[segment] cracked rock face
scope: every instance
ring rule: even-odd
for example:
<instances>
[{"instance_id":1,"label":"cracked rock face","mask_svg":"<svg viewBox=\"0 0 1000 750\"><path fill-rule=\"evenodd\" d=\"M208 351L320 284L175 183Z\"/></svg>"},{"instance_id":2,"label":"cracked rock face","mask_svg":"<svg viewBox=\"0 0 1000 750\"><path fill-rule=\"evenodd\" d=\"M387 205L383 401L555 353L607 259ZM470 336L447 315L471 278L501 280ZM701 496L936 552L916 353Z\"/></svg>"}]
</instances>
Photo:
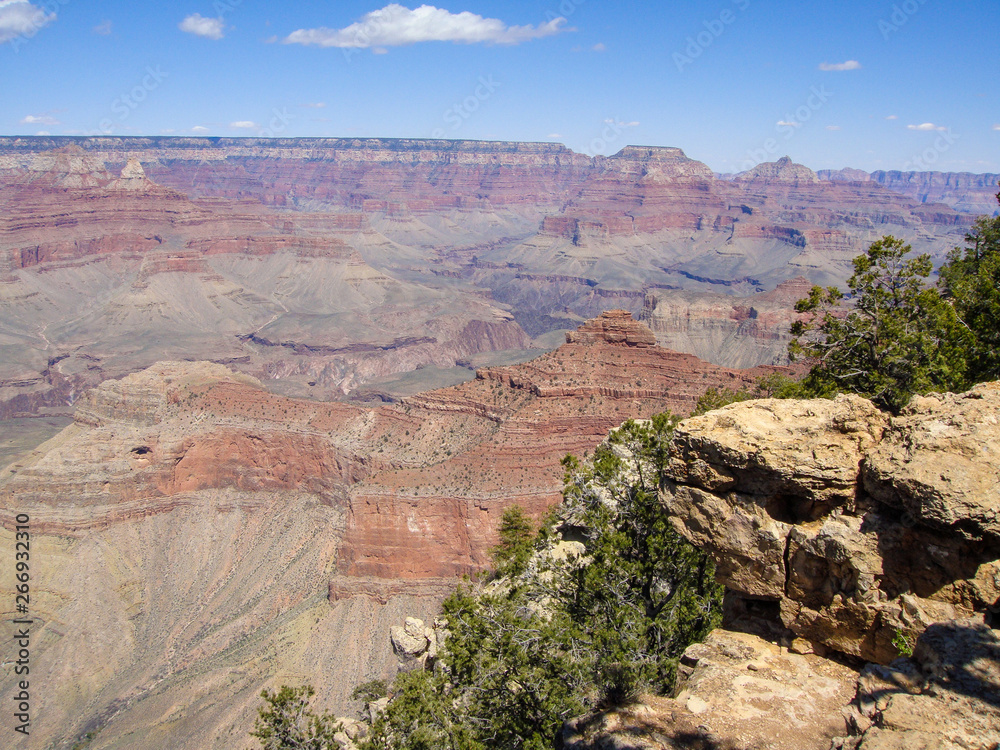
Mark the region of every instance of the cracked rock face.
<instances>
[{"instance_id":1,"label":"cracked rock face","mask_svg":"<svg viewBox=\"0 0 1000 750\"><path fill-rule=\"evenodd\" d=\"M1000 599L1000 567L996 562L1000 525L1000 384L983 384L966 393L915 398L901 416L890 420L865 399L850 395L831 400L742 402L681 423L674 434L671 468L660 495L680 533L715 557L720 579L745 606L730 607L730 611L765 611L777 617L790 635L854 657L885 664L899 655L899 638L913 640L932 623L962 617L984 618ZM775 632L774 621L759 629Z\"/></svg>"}]
</instances>

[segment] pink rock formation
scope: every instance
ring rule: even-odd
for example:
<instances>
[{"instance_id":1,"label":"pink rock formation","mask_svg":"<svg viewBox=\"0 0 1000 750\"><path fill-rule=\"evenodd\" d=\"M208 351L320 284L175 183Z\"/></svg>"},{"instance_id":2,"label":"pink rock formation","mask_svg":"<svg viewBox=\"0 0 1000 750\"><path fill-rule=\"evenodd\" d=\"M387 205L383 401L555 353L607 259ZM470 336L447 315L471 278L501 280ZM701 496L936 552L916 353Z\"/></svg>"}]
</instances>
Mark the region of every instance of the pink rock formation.
<instances>
[{"instance_id":1,"label":"pink rock formation","mask_svg":"<svg viewBox=\"0 0 1000 750\"><path fill-rule=\"evenodd\" d=\"M611 344L624 344L631 347L646 348L656 346L656 337L646 325L633 320L630 312L623 310L610 310L604 312L596 319L587 322L575 331L566 333L566 343L577 344L589 344L601 342Z\"/></svg>"}]
</instances>

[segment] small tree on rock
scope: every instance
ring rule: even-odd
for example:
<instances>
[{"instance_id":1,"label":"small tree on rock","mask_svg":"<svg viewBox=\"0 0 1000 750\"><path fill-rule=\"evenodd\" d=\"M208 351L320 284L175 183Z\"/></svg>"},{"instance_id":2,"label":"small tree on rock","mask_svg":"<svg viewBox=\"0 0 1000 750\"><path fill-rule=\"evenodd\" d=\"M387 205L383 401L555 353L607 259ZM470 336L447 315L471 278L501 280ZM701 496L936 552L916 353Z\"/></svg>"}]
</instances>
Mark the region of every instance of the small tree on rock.
<instances>
[{"instance_id":1,"label":"small tree on rock","mask_svg":"<svg viewBox=\"0 0 1000 750\"><path fill-rule=\"evenodd\" d=\"M966 382L968 336L962 332L954 307L946 302L938 291L924 283L933 268L928 255L911 256L912 247L889 235L873 243L864 254L854 258L854 273L847 282L853 307L842 306L843 295L836 287L813 287L808 297L796 303L796 311L813 314L811 321L793 324L792 358L807 358L816 362L804 383L810 395L829 396L839 392L853 392L867 397L884 409L897 414L914 393L960 389Z\"/></svg>"}]
</instances>

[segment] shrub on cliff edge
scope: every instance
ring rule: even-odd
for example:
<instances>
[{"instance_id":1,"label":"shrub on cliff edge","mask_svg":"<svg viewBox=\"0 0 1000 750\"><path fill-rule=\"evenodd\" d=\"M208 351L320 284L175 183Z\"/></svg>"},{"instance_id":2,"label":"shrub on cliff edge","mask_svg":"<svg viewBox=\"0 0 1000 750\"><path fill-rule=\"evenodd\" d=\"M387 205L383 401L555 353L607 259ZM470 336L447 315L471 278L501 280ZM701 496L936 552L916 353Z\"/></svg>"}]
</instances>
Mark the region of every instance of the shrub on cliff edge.
<instances>
[{"instance_id":1,"label":"shrub on cliff edge","mask_svg":"<svg viewBox=\"0 0 1000 750\"><path fill-rule=\"evenodd\" d=\"M912 247L889 235L873 243L864 254L854 258L854 273L848 281L850 306L844 305L844 295L835 287L813 287L808 297L797 302L796 311L812 314L810 319L795 323L789 351L793 358L804 358L814 363L799 391L804 396L830 396L840 392L852 392L867 397L884 410L897 414L913 395L935 391L962 391L981 381L1000 379L1000 216L980 218L966 237L966 248L955 248L939 271L937 286L925 284L933 269L928 255L912 255Z\"/></svg>"},{"instance_id":2,"label":"shrub on cliff edge","mask_svg":"<svg viewBox=\"0 0 1000 750\"><path fill-rule=\"evenodd\" d=\"M526 535L526 519L515 511L505 514L501 542L493 551L501 573L460 589L442 605L449 632L434 671L403 674L392 686L392 701L374 723L364 750L478 750L485 747L524 750L547 750L566 719L594 707L631 701L643 690L670 691L679 654L718 623L721 612L721 588L715 584L711 561L684 541L667 521L656 496L667 458L667 446L677 419L664 413L645 423L630 421L611 433L587 463L567 455L564 500L533 539Z\"/></svg>"},{"instance_id":3,"label":"shrub on cliff edge","mask_svg":"<svg viewBox=\"0 0 1000 750\"><path fill-rule=\"evenodd\" d=\"M315 692L313 686L291 687L286 685L274 692L264 689L261 694L265 702L258 710L258 716L251 735L259 740L264 750L330 750L339 746L333 736L342 729L331 713L316 714L308 705Z\"/></svg>"}]
</instances>

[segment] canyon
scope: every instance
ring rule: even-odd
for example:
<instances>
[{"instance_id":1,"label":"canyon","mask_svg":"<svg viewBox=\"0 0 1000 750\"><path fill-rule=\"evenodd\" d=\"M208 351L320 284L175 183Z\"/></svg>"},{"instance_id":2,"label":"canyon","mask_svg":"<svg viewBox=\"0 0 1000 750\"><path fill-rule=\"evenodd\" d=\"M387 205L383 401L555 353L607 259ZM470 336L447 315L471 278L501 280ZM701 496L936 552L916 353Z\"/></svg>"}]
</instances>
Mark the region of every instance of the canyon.
<instances>
[{"instance_id":1,"label":"canyon","mask_svg":"<svg viewBox=\"0 0 1000 750\"><path fill-rule=\"evenodd\" d=\"M486 568L502 510L516 503L536 519L561 498L563 455L585 456L620 422L664 411L687 415L706 389L750 387L762 375L784 372L794 304L814 284L843 284L855 255L887 232L940 260L969 231L991 178L826 179L786 158L725 180L678 149L630 146L610 157L587 157L555 144L369 139L279 139L0 137L0 421L13 437L0 470L0 553L13 556L15 516L29 514L32 539L33 690L39 701L32 742L68 748L90 736L88 748L229 748L245 742L263 686L312 682L324 708L350 712L352 687L396 669L386 632L409 615L429 621L457 578ZM809 609L796 610L783 591L748 591L732 610L757 613L762 599L784 626L824 643L822 595L810 589ZM969 615L988 592L967 575L946 591ZM884 656L885 630L867 642L840 649L864 658ZM781 506L767 528L788 535L792 508ZM5 675L0 699L9 703L15 686ZM810 536L801 543L805 557L821 544Z\"/></svg>"},{"instance_id":2,"label":"canyon","mask_svg":"<svg viewBox=\"0 0 1000 750\"><path fill-rule=\"evenodd\" d=\"M15 516L31 517L32 690L45 697L32 729L33 742L68 747L92 733L91 748L227 748L244 741L256 712L261 687L306 680L316 686L324 707L352 711L351 689L367 679L392 677L396 663L384 634L406 615L429 619L461 575L486 568L502 511L515 502L536 519L561 498L563 455L586 455L621 421L664 411L689 412L707 388L740 388L783 368L727 369L657 346L652 332L625 311L609 311L567 336L566 344L525 364L481 368L471 381L375 407L291 398L272 393L253 377L210 362L163 362L87 391L76 403L73 424L0 472L0 550L13 556ZM4 677L0 699L9 699L16 684Z\"/></svg>"},{"instance_id":3,"label":"canyon","mask_svg":"<svg viewBox=\"0 0 1000 750\"><path fill-rule=\"evenodd\" d=\"M997 215L996 195L1000 174L991 174L926 172L880 171L869 173L852 169L822 170L816 173L822 179L837 181L874 181L892 190L905 194L922 202L943 203L961 211L989 215Z\"/></svg>"},{"instance_id":4,"label":"canyon","mask_svg":"<svg viewBox=\"0 0 1000 750\"><path fill-rule=\"evenodd\" d=\"M782 364L793 314L786 302L810 284L842 284L851 271L850 259L883 234L896 234L939 260L962 240L994 179L991 175L893 179L825 179L785 158L724 180L677 148L628 146L613 156L586 157L557 144L383 139L268 139L76 137L0 137L0 418L63 415L86 388L169 359L211 359L256 377L278 393L322 399L387 398L470 379L478 366L522 361L558 345L563 333L608 309L626 309L650 323L661 342L723 365ZM942 190L902 191L903 184L943 185Z\"/></svg>"}]
</instances>

